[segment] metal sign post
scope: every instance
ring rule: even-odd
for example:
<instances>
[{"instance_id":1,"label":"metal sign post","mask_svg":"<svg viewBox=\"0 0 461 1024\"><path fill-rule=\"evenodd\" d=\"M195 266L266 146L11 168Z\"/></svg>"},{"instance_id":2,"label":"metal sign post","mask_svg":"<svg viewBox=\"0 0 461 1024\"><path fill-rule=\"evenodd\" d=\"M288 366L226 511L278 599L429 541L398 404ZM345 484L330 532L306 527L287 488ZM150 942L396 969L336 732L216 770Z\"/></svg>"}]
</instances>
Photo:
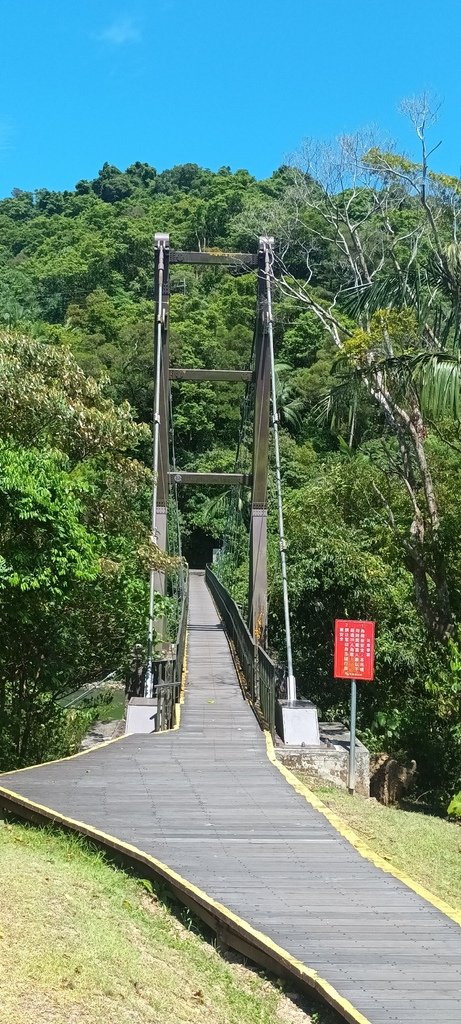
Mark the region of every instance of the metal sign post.
<instances>
[{"instance_id":1,"label":"metal sign post","mask_svg":"<svg viewBox=\"0 0 461 1024\"><path fill-rule=\"evenodd\" d=\"M348 774L348 791L353 796L355 789L355 776L356 768L355 763L356 733L356 708L357 690L356 681L354 678L351 682L351 702L350 725L349 769Z\"/></svg>"},{"instance_id":2,"label":"metal sign post","mask_svg":"<svg viewBox=\"0 0 461 1024\"><path fill-rule=\"evenodd\" d=\"M374 677L374 649L375 623L370 621L348 620L335 620L334 662L334 677L340 679L351 679L350 743L349 752L348 791L352 796L355 790L356 764L356 732L357 680L366 681L372 681Z\"/></svg>"}]
</instances>

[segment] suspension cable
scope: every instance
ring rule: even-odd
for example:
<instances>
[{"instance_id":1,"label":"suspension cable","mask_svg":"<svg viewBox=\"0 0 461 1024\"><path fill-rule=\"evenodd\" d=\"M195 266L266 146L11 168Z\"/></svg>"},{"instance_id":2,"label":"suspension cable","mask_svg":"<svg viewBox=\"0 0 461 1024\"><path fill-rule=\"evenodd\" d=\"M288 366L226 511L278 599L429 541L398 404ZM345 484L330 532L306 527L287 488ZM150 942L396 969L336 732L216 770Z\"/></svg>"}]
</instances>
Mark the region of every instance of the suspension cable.
<instances>
[{"instance_id":1,"label":"suspension cable","mask_svg":"<svg viewBox=\"0 0 461 1024\"><path fill-rule=\"evenodd\" d=\"M172 490L174 504L176 533L175 541L177 546L177 553L180 563L178 577L179 594L181 601L183 600L185 585L185 579L183 557L178 492L178 485L176 479L176 473L177 467L176 463L175 440L173 409L172 389L170 384L169 389L169 418L170 432L171 454L171 463L174 476L174 482Z\"/></svg>"},{"instance_id":2,"label":"suspension cable","mask_svg":"<svg viewBox=\"0 0 461 1024\"><path fill-rule=\"evenodd\" d=\"M272 296L271 279L273 275L273 253L268 241L265 245L265 270L267 305L267 322L266 326L269 346L271 377L272 419L275 455L275 469L278 515L279 545L280 549L282 584L287 656L287 697L290 702L296 700L296 681L293 670L290 616L287 575L286 550L282 497L281 466L279 436L279 419L276 390L272 302Z\"/></svg>"},{"instance_id":3,"label":"suspension cable","mask_svg":"<svg viewBox=\"0 0 461 1024\"><path fill-rule=\"evenodd\" d=\"M182 546L179 513L178 488L176 477L176 473L177 467L176 463L175 442L174 422L173 417L172 390L170 384L169 393L169 404L170 426L171 446L172 464L172 468L174 476L174 484L173 489L176 512L176 524L177 536L178 556L182 558Z\"/></svg>"},{"instance_id":4,"label":"suspension cable","mask_svg":"<svg viewBox=\"0 0 461 1024\"><path fill-rule=\"evenodd\" d=\"M231 487L227 503L227 511L224 532L223 552L227 557L225 575L225 582L231 596L235 596L235 577L241 558L240 542L241 524L243 518L244 498L244 485L242 484L238 490L236 486ZM252 382L248 382L241 400L241 411L236 454L234 465L234 472L247 474L250 468L249 464L248 433L250 426L250 414ZM254 352L254 337L248 369L252 369Z\"/></svg>"},{"instance_id":5,"label":"suspension cable","mask_svg":"<svg viewBox=\"0 0 461 1024\"><path fill-rule=\"evenodd\" d=\"M160 424L160 392L163 332L163 290L164 268L164 242L159 241L158 271L157 322L155 361L154 409L153 414L153 475L151 521L151 543L156 545L157 521L157 505L158 483ZM155 580L155 571L152 567L150 571L149 589L148 633L147 638L147 665L144 697L153 698L153 644L154 622Z\"/></svg>"}]
</instances>

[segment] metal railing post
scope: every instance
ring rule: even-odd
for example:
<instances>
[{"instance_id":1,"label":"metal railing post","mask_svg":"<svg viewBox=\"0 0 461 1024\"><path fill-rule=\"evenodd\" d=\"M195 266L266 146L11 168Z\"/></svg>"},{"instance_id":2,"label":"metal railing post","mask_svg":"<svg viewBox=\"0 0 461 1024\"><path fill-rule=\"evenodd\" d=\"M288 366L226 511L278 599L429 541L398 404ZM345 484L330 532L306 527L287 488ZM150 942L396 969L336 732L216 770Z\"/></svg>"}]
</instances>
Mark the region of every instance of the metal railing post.
<instances>
[{"instance_id":1,"label":"metal railing post","mask_svg":"<svg viewBox=\"0 0 461 1024\"><path fill-rule=\"evenodd\" d=\"M252 697L254 702L260 704L260 689L259 666L259 650L258 645L254 642L253 665L253 692Z\"/></svg>"}]
</instances>

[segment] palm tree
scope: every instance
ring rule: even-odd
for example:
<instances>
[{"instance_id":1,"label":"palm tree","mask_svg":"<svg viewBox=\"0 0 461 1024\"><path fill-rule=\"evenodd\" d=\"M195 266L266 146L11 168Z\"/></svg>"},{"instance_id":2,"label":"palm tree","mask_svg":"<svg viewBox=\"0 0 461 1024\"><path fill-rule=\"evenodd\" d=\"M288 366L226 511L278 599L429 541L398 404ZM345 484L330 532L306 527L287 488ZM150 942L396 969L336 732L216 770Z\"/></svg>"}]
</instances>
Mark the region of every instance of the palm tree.
<instances>
[{"instance_id":1,"label":"palm tree","mask_svg":"<svg viewBox=\"0 0 461 1024\"><path fill-rule=\"evenodd\" d=\"M293 372L293 368L287 363L275 362L275 386L278 410L281 418L281 422L289 428L295 429L299 428L304 407L304 403L293 382L290 376Z\"/></svg>"},{"instance_id":2,"label":"palm tree","mask_svg":"<svg viewBox=\"0 0 461 1024\"><path fill-rule=\"evenodd\" d=\"M433 421L447 415L459 417L461 409L461 246L457 237L457 223L461 208L461 181L429 171L426 132L429 116L425 102L410 111L421 146L420 163L370 147L365 155L359 139L343 138L333 160L332 150L323 153L320 180L313 183L300 174L292 205L308 227L305 241L307 280L294 280L284 257L279 259L280 288L309 307L331 336L338 352L331 387L319 402L319 415L341 434L347 433L350 447L356 442L359 424L374 410L383 432L394 439L387 470L400 478L411 507L411 521L404 541L407 563L413 574L417 604L429 630L441 638L451 632L452 618L444 555L440 539L440 511L424 442ZM333 297L320 296L310 284L313 273L312 255L320 238L337 254L333 277L339 284Z\"/></svg>"}]
</instances>

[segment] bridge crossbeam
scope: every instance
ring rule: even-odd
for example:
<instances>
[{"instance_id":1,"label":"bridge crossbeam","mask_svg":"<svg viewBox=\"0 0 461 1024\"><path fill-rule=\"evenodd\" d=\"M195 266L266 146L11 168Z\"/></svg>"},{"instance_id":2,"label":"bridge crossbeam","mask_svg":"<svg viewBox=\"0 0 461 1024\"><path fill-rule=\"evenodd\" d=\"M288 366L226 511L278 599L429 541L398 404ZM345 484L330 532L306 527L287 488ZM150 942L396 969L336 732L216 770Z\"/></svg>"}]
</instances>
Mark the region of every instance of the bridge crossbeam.
<instances>
[{"instance_id":1,"label":"bridge crossbeam","mask_svg":"<svg viewBox=\"0 0 461 1024\"><path fill-rule=\"evenodd\" d=\"M258 258L256 254L242 253L208 252L187 251L179 250L170 250L170 263L175 264L214 265L221 265L239 268L243 272L247 272L247 270L256 268L258 265Z\"/></svg>"},{"instance_id":2,"label":"bridge crossbeam","mask_svg":"<svg viewBox=\"0 0 461 1024\"><path fill-rule=\"evenodd\" d=\"M174 367L169 369L169 376L170 380L175 380L221 382L248 383L256 379L252 370L219 369L185 368L178 368Z\"/></svg>"},{"instance_id":3,"label":"bridge crossbeam","mask_svg":"<svg viewBox=\"0 0 461 1024\"><path fill-rule=\"evenodd\" d=\"M238 473L208 472L203 473L197 472L184 472L179 470L175 472L170 471L168 475L171 482L179 484L209 486L225 486L240 485L251 486L252 482L252 478L251 474Z\"/></svg>"}]
</instances>

